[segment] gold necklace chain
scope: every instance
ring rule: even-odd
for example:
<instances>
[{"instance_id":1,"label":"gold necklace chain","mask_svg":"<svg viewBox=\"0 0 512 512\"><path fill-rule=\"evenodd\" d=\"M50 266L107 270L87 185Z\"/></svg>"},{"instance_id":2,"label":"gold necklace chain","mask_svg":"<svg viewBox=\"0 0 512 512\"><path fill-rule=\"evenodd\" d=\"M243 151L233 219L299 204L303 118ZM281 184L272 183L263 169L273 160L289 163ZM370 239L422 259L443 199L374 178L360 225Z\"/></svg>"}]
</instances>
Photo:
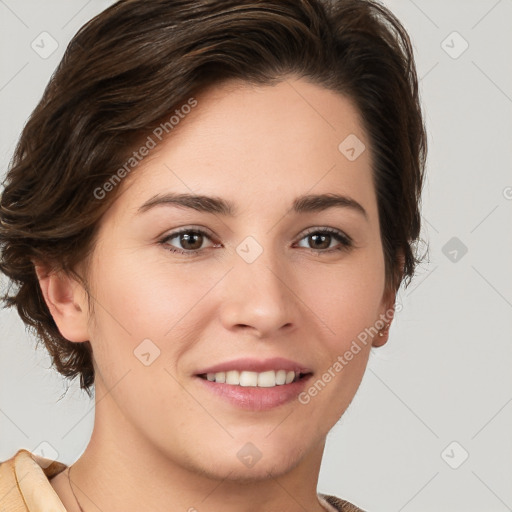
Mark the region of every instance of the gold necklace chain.
<instances>
[{"instance_id":1,"label":"gold necklace chain","mask_svg":"<svg viewBox=\"0 0 512 512\"><path fill-rule=\"evenodd\" d=\"M70 477L70 473L71 467L69 467L68 470L68 480L71 491L74 497L81 512L84 512L73 489L71 485Z\"/></svg>"}]
</instances>

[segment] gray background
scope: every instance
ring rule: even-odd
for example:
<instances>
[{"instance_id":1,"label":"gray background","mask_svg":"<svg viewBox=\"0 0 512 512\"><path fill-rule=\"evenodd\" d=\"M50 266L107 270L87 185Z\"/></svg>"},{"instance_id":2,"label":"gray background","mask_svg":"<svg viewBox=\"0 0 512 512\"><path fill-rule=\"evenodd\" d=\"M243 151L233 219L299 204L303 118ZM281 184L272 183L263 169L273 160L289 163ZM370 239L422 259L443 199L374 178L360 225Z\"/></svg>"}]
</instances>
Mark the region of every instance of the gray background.
<instances>
[{"instance_id":1,"label":"gray background","mask_svg":"<svg viewBox=\"0 0 512 512\"><path fill-rule=\"evenodd\" d=\"M387 345L372 352L365 378L351 406L329 435L318 490L341 496L370 511L512 511L512 273L510 269L512 205L511 143L512 139L512 74L510 66L512 0L449 1L389 0L384 3L400 18L414 41L429 139L428 177L423 198L423 238L429 242L431 254L408 289L401 290L397 302L404 307L396 316ZM50 360L42 348L35 350L35 343L14 311L2 310L0 314L0 461L10 457L21 447L57 458L68 465L74 462L86 447L93 427L94 405L74 382L60 401L68 385L50 366ZM19 133L35 105L70 39L81 25L113 2L105 0L76 0L30 1L0 0L0 164L4 173ZM51 55L40 55L52 50L52 41L41 32L48 32L59 46Z\"/></svg>"}]
</instances>

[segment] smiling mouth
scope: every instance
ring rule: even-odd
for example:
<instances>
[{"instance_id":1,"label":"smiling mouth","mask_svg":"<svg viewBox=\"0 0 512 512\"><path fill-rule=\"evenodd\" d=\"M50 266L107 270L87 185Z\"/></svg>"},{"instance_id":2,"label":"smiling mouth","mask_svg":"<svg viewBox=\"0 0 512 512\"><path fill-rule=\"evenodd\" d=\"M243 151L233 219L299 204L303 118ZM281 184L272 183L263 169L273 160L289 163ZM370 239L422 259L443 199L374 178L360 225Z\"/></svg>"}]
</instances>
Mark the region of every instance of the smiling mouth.
<instances>
[{"instance_id":1,"label":"smiling mouth","mask_svg":"<svg viewBox=\"0 0 512 512\"><path fill-rule=\"evenodd\" d=\"M304 379L311 375L311 372L301 372L282 370L271 370L262 372L244 371L231 370L225 372L207 373L199 374L198 377L213 383L226 384L234 386L247 387L257 387L266 388L287 385Z\"/></svg>"}]
</instances>

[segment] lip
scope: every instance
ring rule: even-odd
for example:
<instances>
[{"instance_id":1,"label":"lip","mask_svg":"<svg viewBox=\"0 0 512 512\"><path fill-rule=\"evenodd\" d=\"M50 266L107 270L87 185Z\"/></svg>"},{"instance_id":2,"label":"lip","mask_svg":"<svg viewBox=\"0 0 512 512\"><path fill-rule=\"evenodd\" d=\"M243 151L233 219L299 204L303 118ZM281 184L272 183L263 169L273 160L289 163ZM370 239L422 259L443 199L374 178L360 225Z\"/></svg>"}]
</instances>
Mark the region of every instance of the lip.
<instances>
[{"instance_id":1,"label":"lip","mask_svg":"<svg viewBox=\"0 0 512 512\"><path fill-rule=\"evenodd\" d=\"M210 373L224 372L232 370L244 371L263 372L271 370L281 370L292 371L303 373L312 373L312 370L295 361L280 357L268 358L270 359L261 360L250 358L240 358L216 364L212 366L206 367L198 371L195 375L200 375Z\"/></svg>"},{"instance_id":2,"label":"lip","mask_svg":"<svg viewBox=\"0 0 512 512\"><path fill-rule=\"evenodd\" d=\"M289 384L277 385L273 387L247 387L209 381L198 376L194 377L206 391L215 395L226 401L230 404L238 408L250 411L266 411L285 404L297 399L298 395L302 392L313 375L311 373Z\"/></svg>"}]
</instances>

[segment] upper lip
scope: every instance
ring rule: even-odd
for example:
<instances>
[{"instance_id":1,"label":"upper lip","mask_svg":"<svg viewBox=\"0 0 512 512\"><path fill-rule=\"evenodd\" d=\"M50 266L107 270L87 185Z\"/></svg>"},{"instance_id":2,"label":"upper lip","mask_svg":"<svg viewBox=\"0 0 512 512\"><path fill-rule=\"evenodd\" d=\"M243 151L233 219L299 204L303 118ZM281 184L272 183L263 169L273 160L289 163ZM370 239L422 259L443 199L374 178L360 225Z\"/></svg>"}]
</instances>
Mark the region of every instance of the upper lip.
<instances>
[{"instance_id":1,"label":"upper lip","mask_svg":"<svg viewBox=\"0 0 512 512\"><path fill-rule=\"evenodd\" d=\"M294 371L300 373L312 373L312 370L295 361L279 357L261 360L250 358L243 358L235 359L204 368L195 374L200 375L210 373L226 372L232 370L245 371L262 372L272 370L281 370Z\"/></svg>"}]
</instances>

